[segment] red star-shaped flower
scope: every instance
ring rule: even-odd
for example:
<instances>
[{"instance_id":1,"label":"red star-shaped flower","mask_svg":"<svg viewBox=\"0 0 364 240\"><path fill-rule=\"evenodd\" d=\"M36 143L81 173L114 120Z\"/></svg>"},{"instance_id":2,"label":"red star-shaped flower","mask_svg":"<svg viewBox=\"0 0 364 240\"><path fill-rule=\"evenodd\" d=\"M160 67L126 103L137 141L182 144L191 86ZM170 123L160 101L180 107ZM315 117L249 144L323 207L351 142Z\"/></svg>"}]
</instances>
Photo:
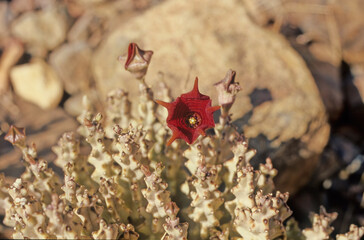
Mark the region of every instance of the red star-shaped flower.
<instances>
[{"instance_id":1,"label":"red star-shaped flower","mask_svg":"<svg viewBox=\"0 0 364 240\"><path fill-rule=\"evenodd\" d=\"M168 146L176 139L182 139L191 144L197 139L199 135L205 136L205 131L206 129L214 127L215 125L213 118L213 112L219 109L220 106L211 107L211 100L209 96L204 95L199 92L198 87L198 78L196 77L194 86L192 91L189 92L178 97L175 101L171 103L167 103L162 101L156 100L157 103L167 108L168 112L168 116L166 121L168 126L172 131L173 133L166 146Z\"/></svg>"}]
</instances>

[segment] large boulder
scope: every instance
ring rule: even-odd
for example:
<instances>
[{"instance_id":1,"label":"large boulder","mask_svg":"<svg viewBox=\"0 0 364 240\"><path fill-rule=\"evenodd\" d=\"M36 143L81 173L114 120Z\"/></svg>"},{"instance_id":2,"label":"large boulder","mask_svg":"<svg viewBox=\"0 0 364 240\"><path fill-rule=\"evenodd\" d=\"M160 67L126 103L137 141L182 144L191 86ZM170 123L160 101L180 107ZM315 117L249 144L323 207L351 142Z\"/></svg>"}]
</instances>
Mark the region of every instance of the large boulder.
<instances>
[{"instance_id":1,"label":"large boulder","mask_svg":"<svg viewBox=\"0 0 364 240\"><path fill-rule=\"evenodd\" d=\"M305 60L314 77L330 119L339 122L350 120L351 124L363 132L364 110L364 41L364 20L362 16L364 9L364 1L358 0L343 1L339 0L324 1L318 0L288 0L284 1L278 0L243 0L250 15L258 24L268 26L273 22L273 29L280 30L290 41L293 46ZM340 119L342 115L346 116Z\"/></svg>"},{"instance_id":2,"label":"large boulder","mask_svg":"<svg viewBox=\"0 0 364 240\"><path fill-rule=\"evenodd\" d=\"M191 1L175 1L171 0L163 3L125 22L112 32L99 47L93 57L93 72L97 87L104 96L111 90L120 87L129 91L131 97L136 96L138 91L137 82L130 73L126 72L116 59L120 54L125 53L130 42L137 42L141 48L155 51L145 81L153 87L158 79L158 72L163 72L168 85L172 87L172 96L177 96L191 89L196 75L200 79L199 83L201 92L210 95L217 105L214 84L223 78L228 69L233 69L238 73L236 78L242 88L231 111L234 120L250 140L251 145L258 150L257 161L263 161L266 156L272 157L275 165L280 171L278 182L280 189L293 192L306 183L314 169L319 156L328 140L329 130L323 104L314 81L303 61L282 36L263 29L252 22L246 12L243 5L234 0L220 1L197 0Z\"/></svg>"}]
</instances>

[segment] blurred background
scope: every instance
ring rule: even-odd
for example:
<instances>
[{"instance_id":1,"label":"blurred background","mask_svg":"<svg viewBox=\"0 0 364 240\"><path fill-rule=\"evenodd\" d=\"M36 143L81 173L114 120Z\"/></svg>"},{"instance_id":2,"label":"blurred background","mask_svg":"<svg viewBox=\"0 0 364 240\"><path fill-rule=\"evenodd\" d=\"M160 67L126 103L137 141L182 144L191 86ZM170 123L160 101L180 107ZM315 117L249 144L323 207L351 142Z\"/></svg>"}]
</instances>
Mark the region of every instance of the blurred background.
<instances>
[{"instance_id":1,"label":"blurred background","mask_svg":"<svg viewBox=\"0 0 364 240\"><path fill-rule=\"evenodd\" d=\"M145 80L157 97L161 82L173 87L170 94L174 97L190 90L195 77L199 76L201 92L209 95L217 105L217 95L213 84L221 80L230 68L237 72L236 80L242 88L231 111L233 121L249 140L250 146L258 151L253 163L258 164L270 156L279 173L276 179L277 189L290 192L289 205L301 228L309 226L309 211L318 212L320 205L324 205L328 212L338 211L339 216L333 225L337 233L347 232L350 224L364 225L364 19L364 0L228 0L224 1L194 0L188 1L162 0L9 0L0 2L0 171L13 180L22 173L21 154L3 139L11 124L26 128L27 142L36 144L39 156L49 161L51 167L56 155L50 150L63 132L76 130L77 123L75 119L82 109L81 96L88 95L97 111L103 112L104 101L109 91L120 87L127 91L132 101L137 98L138 84L132 76L123 69L123 65L117 61L117 57L126 53L129 42L136 42L142 49L155 51ZM10 230L1 225L0 229L4 237Z\"/></svg>"}]
</instances>

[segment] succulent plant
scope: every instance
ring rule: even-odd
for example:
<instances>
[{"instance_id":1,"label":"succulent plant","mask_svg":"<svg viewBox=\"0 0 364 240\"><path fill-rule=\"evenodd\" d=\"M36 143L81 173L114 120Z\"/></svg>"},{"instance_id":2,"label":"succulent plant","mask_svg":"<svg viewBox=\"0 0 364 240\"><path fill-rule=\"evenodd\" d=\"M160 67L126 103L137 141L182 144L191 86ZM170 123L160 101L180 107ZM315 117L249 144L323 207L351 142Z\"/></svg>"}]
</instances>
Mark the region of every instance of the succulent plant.
<instances>
[{"instance_id":1,"label":"succulent plant","mask_svg":"<svg viewBox=\"0 0 364 240\"><path fill-rule=\"evenodd\" d=\"M169 110L166 122L166 112L156 104L152 91L145 82L145 75L151 56L150 52L142 50L133 42L129 47L129 52L125 68L135 74L140 83L140 91L137 116L131 110L131 101L126 90L114 90L105 102L105 116L92 111L90 101L84 97L84 111L78 118L80 125L77 133L65 133L53 149L57 156L55 164L63 169L63 179L53 172L44 160L38 158L34 145L27 146L24 129L12 126L5 138L22 150L26 171L10 185L6 183L4 175L0 175L0 202L5 211L4 224L15 229L12 238L51 238L74 239L78 238L109 239L161 239L165 240L176 239L294 239L328 239L332 229L329 224L336 218L335 213L329 214L324 210L313 216L313 227L301 231L293 220L285 224L292 212L287 204L289 194L276 191L273 179L278 173L269 158L256 169L249 163L256 151L248 148L247 139L231 124L229 110L240 88L234 83L235 72L230 70L224 80L217 84L219 91L223 113L218 124L213 122L212 114L219 107L211 107L211 98L199 93L196 82L191 93L183 94L172 103L156 101ZM349 233L337 235L337 239L359 239L364 233L364 228L351 225ZM171 99L164 85L161 98L165 101ZM81 153L80 145L87 145L90 149L88 154ZM203 131L210 127L215 127L211 134Z\"/></svg>"}]
</instances>

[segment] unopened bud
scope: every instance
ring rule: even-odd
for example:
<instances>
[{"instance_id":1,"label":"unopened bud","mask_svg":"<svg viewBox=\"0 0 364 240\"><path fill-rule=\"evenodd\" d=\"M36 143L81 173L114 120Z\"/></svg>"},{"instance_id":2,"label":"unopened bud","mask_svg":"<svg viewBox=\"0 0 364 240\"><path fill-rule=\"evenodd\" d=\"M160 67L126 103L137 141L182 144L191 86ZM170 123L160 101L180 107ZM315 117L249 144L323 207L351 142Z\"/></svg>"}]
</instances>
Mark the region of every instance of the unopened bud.
<instances>
[{"instance_id":1,"label":"unopened bud","mask_svg":"<svg viewBox=\"0 0 364 240\"><path fill-rule=\"evenodd\" d=\"M226 116L228 112L235 100L236 95L241 89L242 88L238 85L240 84L236 82L235 81L236 72L230 69L227 73L224 79L221 80L221 81L214 84L217 90L218 94L218 101L220 106L221 104L222 108L222 114L226 114Z\"/></svg>"},{"instance_id":2,"label":"unopened bud","mask_svg":"<svg viewBox=\"0 0 364 240\"><path fill-rule=\"evenodd\" d=\"M125 64L125 69L130 72L138 79L142 79L145 75L146 73L153 54L153 51L149 51L140 49L136 43L130 43L128 49L128 53ZM123 63L125 59L125 57L121 56L119 56L118 60Z\"/></svg>"},{"instance_id":3,"label":"unopened bud","mask_svg":"<svg viewBox=\"0 0 364 240\"><path fill-rule=\"evenodd\" d=\"M9 130L7 134L5 135L4 139L8 141L14 145L20 146L24 146L25 142L25 137L26 139L25 133L25 129L23 128L18 128L12 125L11 125Z\"/></svg>"}]
</instances>

